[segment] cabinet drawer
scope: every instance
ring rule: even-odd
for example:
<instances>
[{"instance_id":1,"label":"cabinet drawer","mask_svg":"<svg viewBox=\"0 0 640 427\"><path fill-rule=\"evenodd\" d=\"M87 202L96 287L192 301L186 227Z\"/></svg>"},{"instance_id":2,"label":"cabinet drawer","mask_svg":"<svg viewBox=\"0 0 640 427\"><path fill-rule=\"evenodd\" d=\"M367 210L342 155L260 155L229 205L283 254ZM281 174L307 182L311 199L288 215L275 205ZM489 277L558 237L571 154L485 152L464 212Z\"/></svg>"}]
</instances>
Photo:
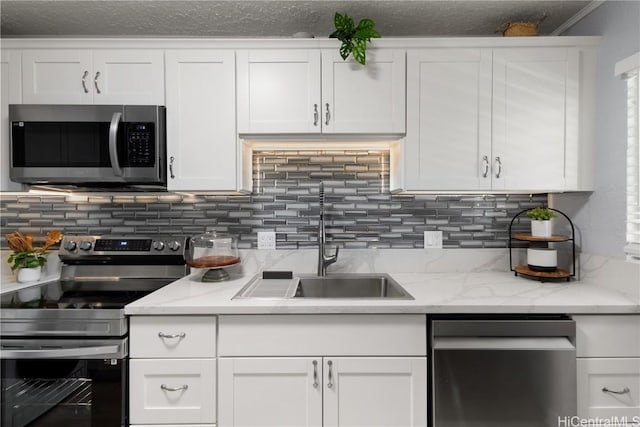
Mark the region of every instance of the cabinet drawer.
<instances>
[{"instance_id":1,"label":"cabinet drawer","mask_svg":"<svg viewBox=\"0 0 640 427\"><path fill-rule=\"evenodd\" d=\"M130 322L130 357L135 358L176 358L199 357L216 357L216 318L212 316L132 316Z\"/></svg>"},{"instance_id":2,"label":"cabinet drawer","mask_svg":"<svg viewBox=\"0 0 640 427\"><path fill-rule=\"evenodd\" d=\"M168 359L164 360L146 359L133 359L130 363L130 420L132 424L158 424L215 423L216 415L216 394L215 359Z\"/></svg>"},{"instance_id":3,"label":"cabinet drawer","mask_svg":"<svg viewBox=\"0 0 640 427\"><path fill-rule=\"evenodd\" d=\"M586 358L577 360L578 416L582 418L594 418L609 419L613 417L626 417L630 423L634 419L640 419L640 358Z\"/></svg>"},{"instance_id":4,"label":"cabinet drawer","mask_svg":"<svg viewBox=\"0 0 640 427\"><path fill-rule=\"evenodd\" d=\"M640 315L586 315L584 316L572 316L576 323L576 343L577 357L640 357Z\"/></svg>"},{"instance_id":5,"label":"cabinet drawer","mask_svg":"<svg viewBox=\"0 0 640 427\"><path fill-rule=\"evenodd\" d=\"M355 314L353 315L231 315L219 317L219 356L226 356L356 356L360 355L375 356L426 356L426 315L373 315Z\"/></svg>"}]
</instances>

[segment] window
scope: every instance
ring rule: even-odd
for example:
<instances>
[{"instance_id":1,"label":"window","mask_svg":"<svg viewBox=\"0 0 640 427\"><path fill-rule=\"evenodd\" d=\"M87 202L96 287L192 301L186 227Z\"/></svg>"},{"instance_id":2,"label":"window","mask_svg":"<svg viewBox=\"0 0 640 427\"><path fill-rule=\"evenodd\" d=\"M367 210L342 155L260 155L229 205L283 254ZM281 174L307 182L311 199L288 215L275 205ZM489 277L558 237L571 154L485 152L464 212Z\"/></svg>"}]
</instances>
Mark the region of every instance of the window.
<instances>
[{"instance_id":1,"label":"window","mask_svg":"<svg viewBox=\"0 0 640 427\"><path fill-rule=\"evenodd\" d=\"M627 219L625 252L628 260L640 262L640 142L639 138L640 132L640 52L616 64L616 75L620 75L627 82L627 185L626 189L627 211Z\"/></svg>"}]
</instances>

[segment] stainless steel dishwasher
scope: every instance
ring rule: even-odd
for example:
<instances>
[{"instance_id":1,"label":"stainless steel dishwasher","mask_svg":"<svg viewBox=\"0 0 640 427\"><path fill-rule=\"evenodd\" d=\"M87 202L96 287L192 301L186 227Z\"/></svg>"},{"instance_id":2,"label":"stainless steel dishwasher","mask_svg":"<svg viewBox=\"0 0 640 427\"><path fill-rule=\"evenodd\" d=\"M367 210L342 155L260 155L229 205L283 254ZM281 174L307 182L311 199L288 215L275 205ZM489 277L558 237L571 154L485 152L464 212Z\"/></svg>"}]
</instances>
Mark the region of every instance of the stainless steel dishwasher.
<instances>
[{"instance_id":1,"label":"stainless steel dishwasher","mask_svg":"<svg viewBox=\"0 0 640 427\"><path fill-rule=\"evenodd\" d=\"M565 315L523 316L469 316L433 318L431 324L432 401L431 412L434 427L557 427L559 418L576 416L576 377L575 322Z\"/></svg>"}]
</instances>

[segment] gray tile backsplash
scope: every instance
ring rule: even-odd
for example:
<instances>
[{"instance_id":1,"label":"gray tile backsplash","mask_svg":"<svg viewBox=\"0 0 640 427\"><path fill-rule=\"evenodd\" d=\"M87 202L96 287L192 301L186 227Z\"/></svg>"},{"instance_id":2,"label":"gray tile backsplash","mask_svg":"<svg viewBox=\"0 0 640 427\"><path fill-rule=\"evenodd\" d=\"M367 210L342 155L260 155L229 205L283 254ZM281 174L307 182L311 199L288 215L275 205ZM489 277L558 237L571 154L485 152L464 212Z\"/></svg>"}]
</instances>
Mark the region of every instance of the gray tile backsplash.
<instances>
[{"instance_id":1,"label":"gray tile backsplash","mask_svg":"<svg viewBox=\"0 0 640 427\"><path fill-rule=\"evenodd\" d=\"M305 151L261 151L254 153L254 187L252 195L228 196L172 194L135 194L99 193L80 195L44 195L0 193L0 221L2 248L6 247L5 234L16 230L41 236L51 229L60 229L66 234L178 234L193 235L213 230L238 234L240 248L257 248L257 231L276 231L278 249L291 249L316 246L318 217L318 184L321 179L325 183L327 241L345 248L423 248L423 231L441 229L445 248L501 248L507 246L507 228L512 217L521 210L547 204L547 195L414 195L389 193L389 153L385 151L343 150L329 151L309 150ZM515 231L528 231L528 223L514 226Z\"/></svg>"}]
</instances>

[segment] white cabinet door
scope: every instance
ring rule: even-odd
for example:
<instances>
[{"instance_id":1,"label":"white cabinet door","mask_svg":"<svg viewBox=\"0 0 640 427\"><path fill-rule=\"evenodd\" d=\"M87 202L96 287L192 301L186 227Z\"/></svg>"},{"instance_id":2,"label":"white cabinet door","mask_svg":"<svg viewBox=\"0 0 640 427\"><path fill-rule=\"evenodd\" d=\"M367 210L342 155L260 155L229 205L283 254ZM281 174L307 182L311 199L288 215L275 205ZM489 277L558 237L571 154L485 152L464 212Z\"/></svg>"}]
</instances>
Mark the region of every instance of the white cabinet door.
<instances>
[{"instance_id":1,"label":"white cabinet door","mask_svg":"<svg viewBox=\"0 0 640 427\"><path fill-rule=\"evenodd\" d=\"M497 190L563 190L565 173L565 149L567 136L576 137L569 124L574 123L577 114L578 86L579 78L577 49L551 48L494 49L493 90L493 178L492 189Z\"/></svg>"},{"instance_id":2,"label":"white cabinet door","mask_svg":"<svg viewBox=\"0 0 640 427\"><path fill-rule=\"evenodd\" d=\"M216 382L215 359L131 359L130 364L130 418L131 424L157 424L216 423Z\"/></svg>"},{"instance_id":3,"label":"white cabinet door","mask_svg":"<svg viewBox=\"0 0 640 427\"><path fill-rule=\"evenodd\" d=\"M93 102L93 77L92 54L90 50L82 49L35 49L33 50L24 50L22 56L23 103L28 104L89 104Z\"/></svg>"},{"instance_id":4,"label":"white cabinet door","mask_svg":"<svg viewBox=\"0 0 640 427\"><path fill-rule=\"evenodd\" d=\"M164 105L164 58L162 50L122 49L90 50L85 49L39 49L23 51L22 62L23 102L29 104L113 104Z\"/></svg>"},{"instance_id":5,"label":"white cabinet door","mask_svg":"<svg viewBox=\"0 0 640 427\"><path fill-rule=\"evenodd\" d=\"M167 124L167 156L169 163L168 190L199 190L210 191L217 190L236 191L237 151L235 121L235 69L234 52L229 50L172 50L166 52Z\"/></svg>"},{"instance_id":6,"label":"white cabinet door","mask_svg":"<svg viewBox=\"0 0 640 427\"><path fill-rule=\"evenodd\" d=\"M322 133L368 133L397 134L405 132L405 50L372 49L367 52L367 65L363 66L352 60L343 60L336 49L322 50Z\"/></svg>"},{"instance_id":7,"label":"white cabinet door","mask_svg":"<svg viewBox=\"0 0 640 427\"><path fill-rule=\"evenodd\" d=\"M265 50L241 50L237 52L238 106L238 133L317 133L321 132L320 59L320 51L311 49Z\"/></svg>"},{"instance_id":8,"label":"white cabinet door","mask_svg":"<svg viewBox=\"0 0 640 427\"><path fill-rule=\"evenodd\" d=\"M240 426L245 427L285 427L322 426L322 358L219 358L219 414L218 425L222 427Z\"/></svg>"},{"instance_id":9,"label":"white cabinet door","mask_svg":"<svg viewBox=\"0 0 640 427\"><path fill-rule=\"evenodd\" d=\"M444 48L410 51L407 55L407 133L404 152L405 186L406 190L474 190L489 189L491 185L490 169L491 147L491 49Z\"/></svg>"},{"instance_id":10,"label":"white cabinet door","mask_svg":"<svg viewBox=\"0 0 640 427\"><path fill-rule=\"evenodd\" d=\"M427 358L336 358L324 358L324 427L336 426L389 427L410 426L415 427L427 425Z\"/></svg>"},{"instance_id":11,"label":"white cabinet door","mask_svg":"<svg viewBox=\"0 0 640 427\"><path fill-rule=\"evenodd\" d=\"M9 176L10 160L10 138L8 108L8 104L17 104L21 102L21 52L17 50L2 50L0 61L0 159L0 191L22 191L22 185L18 183L11 181Z\"/></svg>"},{"instance_id":12,"label":"white cabinet door","mask_svg":"<svg viewBox=\"0 0 640 427\"><path fill-rule=\"evenodd\" d=\"M93 50L93 73L91 81L93 88L93 104L101 104L164 105L164 59L162 50L124 49Z\"/></svg>"}]
</instances>

